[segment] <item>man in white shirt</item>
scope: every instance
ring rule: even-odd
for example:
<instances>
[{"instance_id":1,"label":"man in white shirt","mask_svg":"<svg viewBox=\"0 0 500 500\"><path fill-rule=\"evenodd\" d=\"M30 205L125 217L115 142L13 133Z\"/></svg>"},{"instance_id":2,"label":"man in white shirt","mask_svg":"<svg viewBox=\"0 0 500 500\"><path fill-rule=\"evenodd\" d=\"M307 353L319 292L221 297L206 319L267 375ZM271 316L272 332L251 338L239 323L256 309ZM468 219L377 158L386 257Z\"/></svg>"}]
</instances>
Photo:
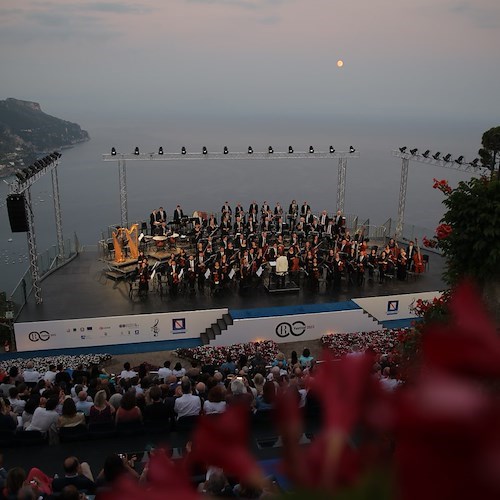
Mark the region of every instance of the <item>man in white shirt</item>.
<instances>
[{"instance_id":1,"label":"man in white shirt","mask_svg":"<svg viewBox=\"0 0 500 500\"><path fill-rule=\"evenodd\" d=\"M12 410L16 415L20 415L23 413L26 403L27 402L19 398L19 391L17 387L13 387L9 389L9 400Z\"/></svg>"},{"instance_id":2,"label":"man in white shirt","mask_svg":"<svg viewBox=\"0 0 500 500\"><path fill-rule=\"evenodd\" d=\"M136 376L137 374L138 373L133 370L131 370L131 366L129 362L125 362L127 363L124 363L124 371L123 369L120 375L120 378L125 379L130 379Z\"/></svg>"},{"instance_id":3,"label":"man in white shirt","mask_svg":"<svg viewBox=\"0 0 500 500\"><path fill-rule=\"evenodd\" d=\"M283 255L283 251L284 250L280 249L278 258L276 260L276 273L278 280L278 288L284 288L286 274L288 273L288 261L287 256Z\"/></svg>"},{"instance_id":4,"label":"man in white shirt","mask_svg":"<svg viewBox=\"0 0 500 500\"><path fill-rule=\"evenodd\" d=\"M33 414L31 422L26 430L37 430L46 433L51 427L55 425L59 417L59 415L55 410L58 404L58 399L54 397L47 400L45 408L41 407L36 408Z\"/></svg>"},{"instance_id":5,"label":"man in white shirt","mask_svg":"<svg viewBox=\"0 0 500 500\"><path fill-rule=\"evenodd\" d=\"M201 400L199 396L196 396L191 393L191 383L188 377L182 377L181 382L182 396L176 399L174 405L174 410L177 416L177 419L188 416L196 416L200 414L201 410Z\"/></svg>"},{"instance_id":6,"label":"man in white shirt","mask_svg":"<svg viewBox=\"0 0 500 500\"><path fill-rule=\"evenodd\" d=\"M56 366L54 365L49 365L49 368L45 373L43 377L45 381L47 381L51 383L54 383L57 372L56 371Z\"/></svg>"},{"instance_id":7,"label":"man in white shirt","mask_svg":"<svg viewBox=\"0 0 500 500\"><path fill-rule=\"evenodd\" d=\"M166 378L172 375L172 370L170 369L171 363L169 360L165 361L163 367L158 370L158 378L164 382L165 382Z\"/></svg>"},{"instance_id":8,"label":"man in white shirt","mask_svg":"<svg viewBox=\"0 0 500 500\"><path fill-rule=\"evenodd\" d=\"M23 372L23 377L25 382L28 386L32 386L36 385L41 378L41 377L40 373L36 370L34 369L34 365L31 361L27 363L26 367Z\"/></svg>"}]
</instances>

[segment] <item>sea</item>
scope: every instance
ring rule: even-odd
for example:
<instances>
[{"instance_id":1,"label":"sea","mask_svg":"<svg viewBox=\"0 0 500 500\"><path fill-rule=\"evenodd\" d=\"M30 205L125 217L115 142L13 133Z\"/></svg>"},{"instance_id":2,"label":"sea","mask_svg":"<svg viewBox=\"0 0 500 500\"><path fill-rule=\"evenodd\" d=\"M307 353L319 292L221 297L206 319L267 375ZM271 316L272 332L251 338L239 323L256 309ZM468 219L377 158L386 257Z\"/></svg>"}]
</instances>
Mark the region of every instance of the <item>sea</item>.
<instances>
[{"instance_id":1,"label":"sea","mask_svg":"<svg viewBox=\"0 0 500 500\"><path fill-rule=\"evenodd\" d=\"M484 131L495 125L487 121L403 116L399 117L376 117L280 114L233 116L228 113L219 115L171 114L141 117L132 113L114 117L105 116L95 117L90 114L71 117L90 133L91 140L62 151L58 174L64 239L72 238L76 234L83 245L96 245L109 226L120 224L120 204L118 163L102 161L102 155L115 147L118 152L132 153L136 146L143 153L157 152L160 145L168 152L179 152L183 145L191 152L200 152L204 146L210 151L222 151L225 145L232 151L246 151L250 145L256 151L266 151L270 145L276 151L287 151L290 145L297 151L307 151L311 145L318 151L327 151L331 144L338 151L346 151L352 144L361 156L347 161L345 213L358 215L363 221L369 218L371 225L381 225L390 218L397 219L402 161L390 152L403 146L452 154L453 158L463 155L468 162L476 157ZM255 199L260 205L265 200L273 207L278 200L284 208L295 198L300 205L307 200L315 214L325 209L332 214L336 206L338 160L291 160L268 161L209 160L191 161L127 161L128 214L129 222L148 221L151 210L163 206L170 214L179 203L187 215L195 211L218 212L227 199L233 206L240 201L245 208ZM444 212L442 193L432 189L433 178L447 179L453 187L475 174L410 161L405 216L405 222L428 229L430 237ZM0 290L10 295L29 265L26 233L11 233L6 204L11 177L0 180ZM31 188L37 249L39 253L57 244L51 177L47 174Z\"/></svg>"}]
</instances>

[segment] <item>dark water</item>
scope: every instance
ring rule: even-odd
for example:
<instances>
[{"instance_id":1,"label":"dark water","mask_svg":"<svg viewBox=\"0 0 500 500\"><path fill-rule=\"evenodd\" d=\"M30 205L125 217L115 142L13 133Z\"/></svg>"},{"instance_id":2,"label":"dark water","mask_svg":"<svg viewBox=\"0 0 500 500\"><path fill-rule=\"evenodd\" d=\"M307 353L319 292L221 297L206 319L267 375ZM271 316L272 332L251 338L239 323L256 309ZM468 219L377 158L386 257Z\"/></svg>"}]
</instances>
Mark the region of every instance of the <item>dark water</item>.
<instances>
[{"instance_id":1,"label":"dark water","mask_svg":"<svg viewBox=\"0 0 500 500\"><path fill-rule=\"evenodd\" d=\"M179 151L183 145L190 151L200 151L204 145L211 151L221 151L226 144L231 151L245 151L250 144L256 151L265 151L270 144L277 151L286 151L291 144L297 151L306 151L310 144L318 150L327 150L330 143L338 150L345 150L352 144L361 154L360 158L348 161L345 206L345 212L370 219L370 223L378 225L397 215L401 161L391 155L391 150L403 145L464 156L469 161L476 157L482 133L493 125L489 123L460 123L410 118L402 119L339 117L302 117L290 116L213 117L135 117L79 121L91 134L91 141L64 151L58 171L64 235L69 238L75 231L83 244L96 244L106 227L120 222L118 171L116 164L102 161L102 154L109 152L113 145L119 152L131 152L138 145L142 152L156 152L160 144L167 151ZM162 204L170 214L179 202L187 214L195 210L218 211L226 199L234 206L239 201L246 208L254 198L259 204L266 200L273 206L278 201L285 206L295 197L300 205L306 199L314 211L334 211L336 204L337 160L226 161L127 162L128 206L129 222L147 220L150 211ZM433 177L449 179L451 186L469 178L470 174L414 162L410 164L405 220L432 229L443 215L442 195L431 187ZM5 203L8 186L1 181L0 194L0 289L10 293L28 265L26 234L11 234ZM37 246L39 253L56 243L51 177L47 175L31 189L35 216Z\"/></svg>"}]
</instances>

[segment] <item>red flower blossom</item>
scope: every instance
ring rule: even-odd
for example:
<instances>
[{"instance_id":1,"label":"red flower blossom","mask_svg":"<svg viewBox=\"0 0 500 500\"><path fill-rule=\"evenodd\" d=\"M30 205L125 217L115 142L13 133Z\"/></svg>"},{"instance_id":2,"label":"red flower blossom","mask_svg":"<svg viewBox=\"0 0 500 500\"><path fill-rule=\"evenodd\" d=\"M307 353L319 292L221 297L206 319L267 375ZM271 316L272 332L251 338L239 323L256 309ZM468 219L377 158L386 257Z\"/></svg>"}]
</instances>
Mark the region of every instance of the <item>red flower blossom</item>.
<instances>
[{"instance_id":1,"label":"red flower blossom","mask_svg":"<svg viewBox=\"0 0 500 500\"><path fill-rule=\"evenodd\" d=\"M437 246L438 242L434 239L428 239L428 238L424 236L422 240L423 245L428 248L434 248Z\"/></svg>"},{"instance_id":2,"label":"red flower blossom","mask_svg":"<svg viewBox=\"0 0 500 500\"><path fill-rule=\"evenodd\" d=\"M451 194L452 190L447 181L443 179L444 180L439 180L435 178L433 180L434 182L433 187L434 189L438 189L447 195Z\"/></svg>"},{"instance_id":3,"label":"red flower blossom","mask_svg":"<svg viewBox=\"0 0 500 500\"><path fill-rule=\"evenodd\" d=\"M436 236L438 240L442 240L447 238L451 235L452 231L452 227L450 225L446 224L440 224L436 229Z\"/></svg>"}]
</instances>

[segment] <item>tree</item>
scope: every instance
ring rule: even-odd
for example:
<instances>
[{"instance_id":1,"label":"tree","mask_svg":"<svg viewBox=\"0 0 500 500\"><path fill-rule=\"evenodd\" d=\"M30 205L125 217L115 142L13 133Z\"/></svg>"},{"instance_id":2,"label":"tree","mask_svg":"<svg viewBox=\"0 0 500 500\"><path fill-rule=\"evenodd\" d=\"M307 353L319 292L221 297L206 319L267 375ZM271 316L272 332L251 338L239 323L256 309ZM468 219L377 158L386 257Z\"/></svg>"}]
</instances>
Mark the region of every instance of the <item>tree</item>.
<instances>
[{"instance_id":1,"label":"tree","mask_svg":"<svg viewBox=\"0 0 500 500\"><path fill-rule=\"evenodd\" d=\"M481 159L482 166L488 168L491 172L491 177L493 178L496 165L499 163L498 174L498 178L500 181L500 126L497 126L490 129L483 134L482 139L482 147L478 152Z\"/></svg>"}]
</instances>

